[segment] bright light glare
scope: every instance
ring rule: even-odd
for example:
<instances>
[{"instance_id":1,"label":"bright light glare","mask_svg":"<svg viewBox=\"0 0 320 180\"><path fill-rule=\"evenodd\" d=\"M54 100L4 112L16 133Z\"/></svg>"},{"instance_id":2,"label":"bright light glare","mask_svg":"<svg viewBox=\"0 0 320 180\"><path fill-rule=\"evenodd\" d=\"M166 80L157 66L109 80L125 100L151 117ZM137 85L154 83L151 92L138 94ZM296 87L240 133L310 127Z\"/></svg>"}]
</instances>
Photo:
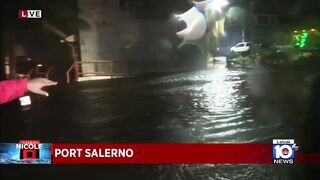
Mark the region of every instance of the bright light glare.
<instances>
[{"instance_id":1,"label":"bright light glare","mask_svg":"<svg viewBox=\"0 0 320 180\"><path fill-rule=\"evenodd\" d=\"M209 3L208 8L212 8L210 9L220 12L222 12L222 8L223 8L229 4L230 3L226 0L213 0L213 1Z\"/></svg>"},{"instance_id":2,"label":"bright light glare","mask_svg":"<svg viewBox=\"0 0 320 180\"><path fill-rule=\"evenodd\" d=\"M207 26L206 23L205 17L194 7L182 14L179 15L175 15L176 18L185 22L187 26L186 28L176 33L178 36L179 37L184 39L185 40L196 40L200 38L205 34Z\"/></svg>"}]
</instances>

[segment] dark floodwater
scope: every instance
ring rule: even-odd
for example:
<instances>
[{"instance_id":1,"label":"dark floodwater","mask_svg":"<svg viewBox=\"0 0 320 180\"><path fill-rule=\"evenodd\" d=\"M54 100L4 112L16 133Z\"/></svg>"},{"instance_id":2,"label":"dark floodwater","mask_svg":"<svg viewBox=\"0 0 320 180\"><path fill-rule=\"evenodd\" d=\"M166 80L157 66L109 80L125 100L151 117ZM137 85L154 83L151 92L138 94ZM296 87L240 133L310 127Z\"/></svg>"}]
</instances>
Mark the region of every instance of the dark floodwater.
<instances>
[{"instance_id":1,"label":"dark floodwater","mask_svg":"<svg viewBox=\"0 0 320 180\"><path fill-rule=\"evenodd\" d=\"M315 129L320 124L311 120L315 118L312 112L312 99L316 96L312 92L312 87L317 77L311 73L286 68L276 69L261 67L254 69L228 69L222 64L206 70L166 75L106 80L91 82L83 82L66 86L61 85L50 91L52 95L48 98L33 97L34 101L32 108L26 111L18 110L12 110L13 104L8 105L3 109L1 119L1 141L14 142L20 139L39 139L43 142L76 142L135 143L152 143L171 142L175 143L218 142L260 142L271 143L273 138L293 138L300 145L309 140L315 144L320 142L318 133ZM171 180L186 179L198 180L255 179L309 179L309 174L315 167L310 167L294 165L288 166L256 165L129 165L82 166L20 166L2 167L2 176L9 179L23 175L33 177L46 177L51 178L57 175L72 178L140 179Z\"/></svg>"}]
</instances>

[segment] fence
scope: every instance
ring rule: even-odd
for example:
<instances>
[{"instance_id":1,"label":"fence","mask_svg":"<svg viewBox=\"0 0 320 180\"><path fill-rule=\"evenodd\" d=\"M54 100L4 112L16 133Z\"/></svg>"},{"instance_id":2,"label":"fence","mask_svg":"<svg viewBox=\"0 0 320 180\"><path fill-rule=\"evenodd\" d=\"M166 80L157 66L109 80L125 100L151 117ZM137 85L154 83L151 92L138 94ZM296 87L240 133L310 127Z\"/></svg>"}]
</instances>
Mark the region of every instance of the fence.
<instances>
[{"instance_id":1,"label":"fence","mask_svg":"<svg viewBox=\"0 0 320 180\"><path fill-rule=\"evenodd\" d=\"M109 76L110 78L118 76L129 76L138 74L143 72L150 71L154 71L166 67L166 63L159 61L160 62L152 61L122 61L102 60L95 60L91 61L74 61L74 62L67 71L66 74L67 83L71 83L71 72L74 71L74 76L76 81L78 81L81 76L84 77L91 76L89 77L96 76ZM82 66L85 65L87 66Z\"/></svg>"}]
</instances>

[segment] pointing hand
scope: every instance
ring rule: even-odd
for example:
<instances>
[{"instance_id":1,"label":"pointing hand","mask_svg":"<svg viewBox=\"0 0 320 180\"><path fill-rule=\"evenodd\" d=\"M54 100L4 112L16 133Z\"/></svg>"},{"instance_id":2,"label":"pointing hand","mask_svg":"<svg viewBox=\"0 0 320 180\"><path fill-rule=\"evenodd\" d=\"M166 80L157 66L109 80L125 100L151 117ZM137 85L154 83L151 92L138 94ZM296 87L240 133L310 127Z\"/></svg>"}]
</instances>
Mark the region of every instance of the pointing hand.
<instances>
[{"instance_id":1,"label":"pointing hand","mask_svg":"<svg viewBox=\"0 0 320 180\"><path fill-rule=\"evenodd\" d=\"M47 96L49 96L50 95L46 92L42 90L42 88L48 86L52 86L57 85L57 82L54 82L48 79L42 78L34 78L36 79L32 79L28 81L27 88L30 92L32 92L36 94Z\"/></svg>"}]
</instances>

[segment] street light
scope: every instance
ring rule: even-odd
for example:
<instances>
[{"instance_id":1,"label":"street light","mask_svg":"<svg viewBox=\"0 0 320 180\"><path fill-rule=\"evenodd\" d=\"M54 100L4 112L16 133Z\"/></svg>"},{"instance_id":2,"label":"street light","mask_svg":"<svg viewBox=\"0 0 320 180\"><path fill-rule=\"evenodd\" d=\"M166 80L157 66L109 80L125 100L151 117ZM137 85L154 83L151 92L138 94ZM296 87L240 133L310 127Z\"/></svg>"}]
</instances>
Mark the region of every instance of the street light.
<instances>
[{"instance_id":1,"label":"street light","mask_svg":"<svg viewBox=\"0 0 320 180\"><path fill-rule=\"evenodd\" d=\"M229 3L227 0L213 0L208 4L207 8L211 8L209 9L217 11L221 13L223 8L227 6Z\"/></svg>"}]
</instances>

